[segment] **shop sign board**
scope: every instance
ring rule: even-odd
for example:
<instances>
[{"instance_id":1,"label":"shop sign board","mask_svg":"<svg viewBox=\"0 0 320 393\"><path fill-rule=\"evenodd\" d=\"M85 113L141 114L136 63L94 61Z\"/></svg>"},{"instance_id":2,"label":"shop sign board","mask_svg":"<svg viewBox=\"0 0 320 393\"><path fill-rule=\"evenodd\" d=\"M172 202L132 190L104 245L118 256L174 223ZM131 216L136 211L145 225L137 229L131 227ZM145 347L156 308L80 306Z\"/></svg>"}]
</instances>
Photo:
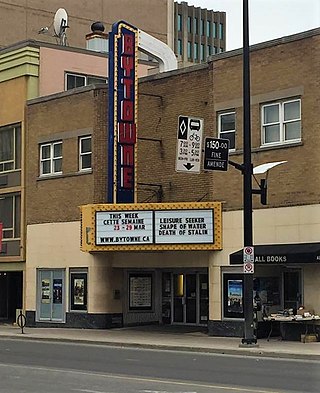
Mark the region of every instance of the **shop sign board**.
<instances>
[{"instance_id":1,"label":"shop sign board","mask_svg":"<svg viewBox=\"0 0 320 393\"><path fill-rule=\"evenodd\" d=\"M111 212L109 211L96 213L96 245L105 245L148 244L174 244L207 243L213 243L214 239L213 216L213 212L211 208L204 210L181 210L159 211L131 211Z\"/></svg>"},{"instance_id":2,"label":"shop sign board","mask_svg":"<svg viewBox=\"0 0 320 393\"><path fill-rule=\"evenodd\" d=\"M204 168L204 170L210 170L227 171L228 167L229 145L229 139L216 138L206 137L205 140Z\"/></svg>"},{"instance_id":3,"label":"shop sign board","mask_svg":"<svg viewBox=\"0 0 320 393\"><path fill-rule=\"evenodd\" d=\"M155 244L180 244L184 243L188 244L193 243L214 243L214 234L213 211L211 210L181 210L159 211L155 211Z\"/></svg>"},{"instance_id":4,"label":"shop sign board","mask_svg":"<svg viewBox=\"0 0 320 393\"><path fill-rule=\"evenodd\" d=\"M189 203L154 203L132 204L97 204L81 206L81 250L86 252L101 251L146 250L220 250L222 246L221 224L222 214L221 202L197 202Z\"/></svg>"},{"instance_id":5,"label":"shop sign board","mask_svg":"<svg viewBox=\"0 0 320 393\"><path fill-rule=\"evenodd\" d=\"M101 212L96 212L96 245L122 245L130 243L131 244L149 244L153 242L153 211L103 211Z\"/></svg>"},{"instance_id":6,"label":"shop sign board","mask_svg":"<svg viewBox=\"0 0 320 393\"><path fill-rule=\"evenodd\" d=\"M108 175L107 180L108 184L107 199L109 203L134 203L136 200L137 176L136 172L137 154L137 130L138 94L137 86L138 74L138 29L123 21L114 24L109 35L109 76L108 80L109 90L109 104L108 119L109 123L108 144Z\"/></svg>"},{"instance_id":7,"label":"shop sign board","mask_svg":"<svg viewBox=\"0 0 320 393\"><path fill-rule=\"evenodd\" d=\"M176 166L176 172L200 173L200 167L202 152L202 147L203 125L204 121L200 118L184 116L179 116L178 122L177 143Z\"/></svg>"}]
</instances>

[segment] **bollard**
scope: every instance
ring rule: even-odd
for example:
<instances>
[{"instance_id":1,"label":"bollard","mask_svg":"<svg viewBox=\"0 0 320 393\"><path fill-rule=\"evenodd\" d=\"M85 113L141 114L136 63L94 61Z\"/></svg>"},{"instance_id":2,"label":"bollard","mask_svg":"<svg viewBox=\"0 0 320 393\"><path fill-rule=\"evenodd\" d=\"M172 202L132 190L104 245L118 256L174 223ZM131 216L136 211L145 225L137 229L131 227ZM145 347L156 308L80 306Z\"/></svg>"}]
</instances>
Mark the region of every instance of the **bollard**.
<instances>
[{"instance_id":1,"label":"bollard","mask_svg":"<svg viewBox=\"0 0 320 393\"><path fill-rule=\"evenodd\" d=\"M21 333L24 334L24 331L23 330L26 324L26 318L24 314L23 315L22 310L20 310L20 313L17 319L17 322L19 326L21 329Z\"/></svg>"}]
</instances>

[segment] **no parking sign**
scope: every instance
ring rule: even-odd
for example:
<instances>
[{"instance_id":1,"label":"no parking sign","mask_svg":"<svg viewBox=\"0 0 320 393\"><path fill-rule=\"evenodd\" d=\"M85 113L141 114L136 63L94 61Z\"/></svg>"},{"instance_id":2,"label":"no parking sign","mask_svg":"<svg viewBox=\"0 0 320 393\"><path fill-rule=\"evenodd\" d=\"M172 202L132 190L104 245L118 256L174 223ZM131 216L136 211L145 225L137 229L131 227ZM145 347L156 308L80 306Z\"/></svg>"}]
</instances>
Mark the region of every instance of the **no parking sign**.
<instances>
[{"instance_id":1,"label":"no parking sign","mask_svg":"<svg viewBox=\"0 0 320 393\"><path fill-rule=\"evenodd\" d=\"M254 247L245 246L243 250L243 273L248 274L253 274L254 272Z\"/></svg>"}]
</instances>

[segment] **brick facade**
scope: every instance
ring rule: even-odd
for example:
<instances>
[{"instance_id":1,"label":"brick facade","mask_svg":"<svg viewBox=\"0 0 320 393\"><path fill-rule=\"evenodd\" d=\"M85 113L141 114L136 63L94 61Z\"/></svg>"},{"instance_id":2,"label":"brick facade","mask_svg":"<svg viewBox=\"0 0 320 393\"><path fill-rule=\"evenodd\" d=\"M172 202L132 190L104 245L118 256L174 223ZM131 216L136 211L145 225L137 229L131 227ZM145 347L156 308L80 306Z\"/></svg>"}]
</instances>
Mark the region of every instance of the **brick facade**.
<instances>
[{"instance_id":1,"label":"brick facade","mask_svg":"<svg viewBox=\"0 0 320 393\"><path fill-rule=\"evenodd\" d=\"M161 184L163 193L162 202L210 200L224 201L224 210L236 210L242 207L242 180L240 172L232 167L226 172L202 172L198 174L175 173L177 122L179 114L204 118L205 136L217 136L217 113L228 110L236 110L236 151L229 156L233 161L242 162L242 55L237 51L214 57L209 64L144 78L140 81L139 88L138 139L138 169L138 202L157 201L156 191ZM288 163L272 170L268 180L268 207L287 206L317 203L320 187L316 180L320 165L316 155L320 142L319 134L320 122L317 115L320 81L317 73L320 57L317 48L320 44L319 31L255 46L251 52L252 158L254 166L267 162L287 160ZM27 223L66 221L79 219L78 205L82 204L104 202L106 183L106 148L107 100L108 92L106 88L83 89L74 94L64 93L29 102L27 114L28 124L27 153ZM301 97L302 117L302 142L274 147L260 147L261 135L261 104L269 102ZM59 133L66 133L63 145L63 177L43 181L38 179L39 163L38 143L44 138ZM84 128L91 131L93 136L93 174L78 175L78 138ZM258 196L253 198L255 208L261 208Z\"/></svg>"}]
</instances>

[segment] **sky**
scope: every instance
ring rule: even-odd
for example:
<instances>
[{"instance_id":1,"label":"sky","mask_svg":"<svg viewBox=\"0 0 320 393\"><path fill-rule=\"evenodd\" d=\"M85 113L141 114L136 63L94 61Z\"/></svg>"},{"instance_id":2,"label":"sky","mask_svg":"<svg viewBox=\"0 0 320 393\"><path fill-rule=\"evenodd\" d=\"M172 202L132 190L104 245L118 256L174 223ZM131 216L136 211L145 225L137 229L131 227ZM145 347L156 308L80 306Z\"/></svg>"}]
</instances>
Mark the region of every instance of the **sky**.
<instances>
[{"instance_id":1,"label":"sky","mask_svg":"<svg viewBox=\"0 0 320 393\"><path fill-rule=\"evenodd\" d=\"M320 0L248 0L249 8L249 30L250 44L254 44L312 29L320 26ZM243 0L187 0L188 4L218 11L225 11L227 15L227 50L230 50L242 47L242 10Z\"/></svg>"}]
</instances>

